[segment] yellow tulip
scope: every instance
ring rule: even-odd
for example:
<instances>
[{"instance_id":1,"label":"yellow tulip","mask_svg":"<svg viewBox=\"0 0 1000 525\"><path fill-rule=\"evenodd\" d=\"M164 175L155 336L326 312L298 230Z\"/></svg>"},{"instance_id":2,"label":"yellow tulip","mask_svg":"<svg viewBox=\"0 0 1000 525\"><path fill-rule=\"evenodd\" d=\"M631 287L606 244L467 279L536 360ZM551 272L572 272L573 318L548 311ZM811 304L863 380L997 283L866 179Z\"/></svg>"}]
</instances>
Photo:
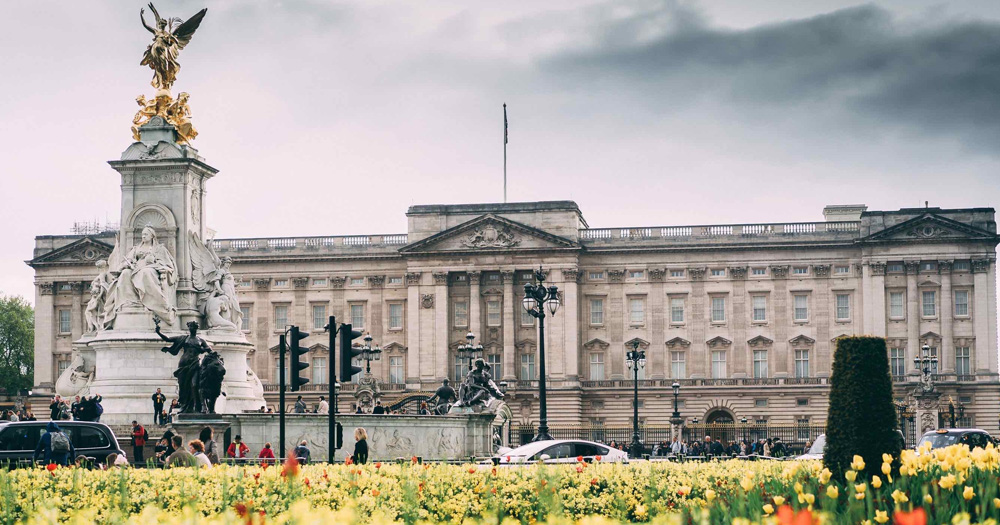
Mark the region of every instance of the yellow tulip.
<instances>
[{"instance_id":1,"label":"yellow tulip","mask_svg":"<svg viewBox=\"0 0 1000 525\"><path fill-rule=\"evenodd\" d=\"M837 499L839 496L839 490L836 486L832 485L831 485L827 487L827 491L826 492L829 498L833 499Z\"/></svg>"},{"instance_id":2,"label":"yellow tulip","mask_svg":"<svg viewBox=\"0 0 1000 525\"><path fill-rule=\"evenodd\" d=\"M887 511L876 510L876 514L874 519L877 523L882 524L886 523L889 519Z\"/></svg>"},{"instance_id":3,"label":"yellow tulip","mask_svg":"<svg viewBox=\"0 0 1000 525\"><path fill-rule=\"evenodd\" d=\"M930 494L926 494L924 497L924 500L925 504L929 505L933 503L933 499L931 495Z\"/></svg>"},{"instance_id":4,"label":"yellow tulip","mask_svg":"<svg viewBox=\"0 0 1000 525\"><path fill-rule=\"evenodd\" d=\"M877 476L873 476L871 483L872 487L876 489L880 488L882 486L882 482L880 478Z\"/></svg>"},{"instance_id":5,"label":"yellow tulip","mask_svg":"<svg viewBox=\"0 0 1000 525\"><path fill-rule=\"evenodd\" d=\"M715 491L711 489L707 489L705 492L705 497L707 502L711 502L715 499L717 495Z\"/></svg>"},{"instance_id":6,"label":"yellow tulip","mask_svg":"<svg viewBox=\"0 0 1000 525\"><path fill-rule=\"evenodd\" d=\"M830 480L832 476L832 472L827 468L823 468L819 476L819 480L821 484L827 484Z\"/></svg>"},{"instance_id":7,"label":"yellow tulip","mask_svg":"<svg viewBox=\"0 0 1000 525\"><path fill-rule=\"evenodd\" d=\"M865 483L859 483L861 484L856 484L854 487L856 492L860 493L864 493L865 492L867 487Z\"/></svg>"},{"instance_id":8,"label":"yellow tulip","mask_svg":"<svg viewBox=\"0 0 1000 525\"><path fill-rule=\"evenodd\" d=\"M993 502L994 506L996 509L1000 509L1000 498L994 498Z\"/></svg>"},{"instance_id":9,"label":"yellow tulip","mask_svg":"<svg viewBox=\"0 0 1000 525\"><path fill-rule=\"evenodd\" d=\"M749 492L753 486L753 482L752 477L746 476L740 481L740 485L745 492Z\"/></svg>"},{"instance_id":10,"label":"yellow tulip","mask_svg":"<svg viewBox=\"0 0 1000 525\"><path fill-rule=\"evenodd\" d=\"M852 483L856 480L857 474L857 472L853 471L847 471L845 474L845 478L846 478L848 482L852 482Z\"/></svg>"},{"instance_id":11,"label":"yellow tulip","mask_svg":"<svg viewBox=\"0 0 1000 525\"><path fill-rule=\"evenodd\" d=\"M851 464L851 468L857 471L865 470L865 463L863 458L859 455L854 455L853 460Z\"/></svg>"},{"instance_id":12,"label":"yellow tulip","mask_svg":"<svg viewBox=\"0 0 1000 525\"><path fill-rule=\"evenodd\" d=\"M972 487L968 486L967 485L964 489L963 493L963 497L966 501L970 501L975 495L975 493Z\"/></svg>"},{"instance_id":13,"label":"yellow tulip","mask_svg":"<svg viewBox=\"0 0 1000 525\"><path fill-rule=\"evenodd\" d=\"M770 504L767 504L763 505L762 509L766 515L771 515L774 511L774 507Z\"/></svg>"},{"instance_id":14,"label":"yellow tulip","mask_svg":"<svg viewBox=\"0 0 1000 525\"><path fill-rule=\"evenodd\" d=\"M773 498L774 504L775 504L779 506L783 505L785 501L785 498L781 496L774 496Z\"/></svg>"},{"instance_id":15,"label":"yellow tulip","mask_svg":"<svg viewBox=\"0 0 1000 525\"><path fill-rule=\"evenodd\" d=\"M797 482L796 482L793 487L795 492L800 494L803 490L803 487L801 483Z\"/></svg>"},{"instance_id":16,"label":"yellow tulip","mask_svg":"<svg viewBox=\"0 0 1000 525\"><path fill-rule=\"evenodd\" d=\"M887 476L891 475L891 464L887 462L886 462L882 464L881 468L881 472L885 475Z\"/></svg>"},{"instance_id":17,"label":"yellow tulip","mask_svg":"<svg viewBox=\"0 0 1000 525\"><path fill-rule=\"evenodd\" d=\"M882 455L883 463L891 463L893 458L890 454L884 453Z\"/></svg>"},{"instance_id":18,"label":"yellow tulip","mask_svg":"<svg viewBox=\"0 0 1000 525\"><path fill-rule=\"evenodd\" d=\"M897 489L893 491L892 496L893 500L898 504L906 503L908 501L908 496L903 492Z\"/></svg>"},{"instance_id":19,"label":"yellow tulip","mask_svg":"<svg viewBox=\"0 0 1000 525\"><path fill-rule=\"evenodd\" d=\"M869 519L868 519L860 521L861 525L872 525L872 521Z\"/></svg>"},{"instance_id":20,"label":"yellow tulip","mask_svg":"<svg viewBox=\"0 0 1000 525\"><path fill-rule=\"evenodd\" d=\"M678 490L678 494L685 497L690 494L691 490L691 486L680 486Z\"/></svg>"},{"instance_id":21,"label":"yellow tulip","mask_svg":"<svg viewBox=\"0 0 1000 525\"><path fill-rule=\"evenodd\" d=\"M811 493L804 494L805 503L811 505L814 503L815 499L815 495L811 494Z\"/></svg>"},{"instance_id":22,"label":"yellow tulip","mask_svg":"<svg viewBox=\"0 0 1000 525\"><path fill-rule=\"evenodd\" d=\"M946 489L946 490L950 489L955 486L956 482L956 477L952 474L948 474L948 475L941 477L939 481L939 485L942 489Z\"/></svg>"}]
</instances>

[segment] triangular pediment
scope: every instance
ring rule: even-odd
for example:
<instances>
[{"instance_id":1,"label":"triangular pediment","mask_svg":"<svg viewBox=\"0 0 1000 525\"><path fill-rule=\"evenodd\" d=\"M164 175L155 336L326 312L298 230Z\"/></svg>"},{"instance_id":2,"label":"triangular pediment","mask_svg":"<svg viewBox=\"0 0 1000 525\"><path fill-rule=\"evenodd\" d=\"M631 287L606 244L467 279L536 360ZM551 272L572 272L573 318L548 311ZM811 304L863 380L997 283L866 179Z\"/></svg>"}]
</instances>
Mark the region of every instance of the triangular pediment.
<instances>
[{"instance_id":1,"label":"triangular pediment","mask_svg":"<svg viewBox=\"0 0 1000 525\"><path fill-rule=\"evenodd\" d=\"M705 342L711 348L727 347L731 345L732 341L720 336L717 336Z\"/></svg>"},{"instance_id":2,"label":"triangular pediment","mask_svg":"<svg viewBox=\"0 0 1000 525\"><path fill-rule=\"evenodd\" d=\"M831 339L831 342L835 342L840 339L848 337L853 337L849 334L841 334Z\"/></svg>"},{"instance_id":3,"label":"triangular pediment","mask_svg":"<svg viewBox=\"0 0 1000 525\"><path fill-rule=\"evenodd\" d=\"M928 341L941 340L941 336L939 334L929 331L920 336L920 341Z\"/></svg>"},{"instance_id":4,"label":"triangular pediment","mask_svg":"<svg viewBox=\"0 0 1000 525\"><path fill-rule=\"evenodd\" d=\"M500 251L521 251L519 252L577 250L581 246L575 241L493 214L487 214L403 247L399 251L404 254L418 254L453 253L459 252L468 253L484 253Z\"/></svg>"},{"instance_id":5,"label":"triangular pediment","mask_svg":"<svg viewBox=\"0 0 1000 525\"><path fill-rule=\"evenodd\" d=\"M310 346L309 349L312 352L328 352L329 348L326 345L317 343Z\"/></svg>"},{"instance_id":6,"label":"triangular pediment","mask_svg":"<svg viewBox=\"0 0 1000 525\"><path fill-rule=\"evenodd\" d=\"M988 231L941 216L928 212L875 233L861 240L861 242L936 242L940 240L948 240L961 239L966 240L995 239L996 235Z\"/></svg>"},{"instance_id":7,"label":"triangular pediment","mask_svg":"<svg viewBox=\"0 0 1000 525\"><path fill-rule=\"evenodd\" d=\"M665 342L667 347L672 348L680 347L682 348L686 348L690 346L690 341L680 337L675 337Z\"/></svg>"},{"instance_id":8,"label":"triangular pediment","mask_svg":"<svg viewBox=\"0 0 1000 525\"><path fill-rule=\"evenodd\" d=\"M408 348L397 342L391 342L386 345L382 347L383 351L390 352L405 352Z\"/></svg>"},{"instance_id":9,"label":"triangular pediment","mask_svg":"<svg viewBox=\"0 0 1000 525\"><path fill-rule=\"evenodd\" d=\"M789 340L790 345L812 345L816 343L815 339L809 337L804 335L799 335Z\"/></svg>"},{"instance_id":10,"label":"triangular pediment","mask_svg":"<svg viewBox=\"0 0 1000 525\"><path fill-rule=\"evenodd\" d=\"M637 346L642 349L647 349L651 343L640 338L634 338L624 343L625 347L631 349Z\"/></svg>"},{"instance_id":11,"label":"triangular pediment","mask_svg":"<svg viewBox=\"0 0 1000 525\"><path fill-rule=\"evenodd\" d=\"M770 339L761 335L759 335L747 341L748 345L752 347L756 347L769 346L773 344L773 340Z\"/></svg>"},{"instance_id":12,"label":"triangular pediment","mask_svg":"<svg viewBox=\"0 0 1000 525\"><path fill-rule=\"evenodd\" d=\"M39 256L26 262L29 266L34 267L64 265L91 265L101 260L107 260L113 249L113 245L91 237L87 236L62 247Z\"/></svg>"},{"instance_id":13,"label":"triangular pediment","mask_svg":"<svg viewBox=\"0 0 1000 525\"><path fill-rule=\"evenodd\" d=\"M600 339L596 338L589 341L583 345L584 348L590 350L598 349L599 350L604 350L608 348L610 344Z\"/></svg>"}]
</instances>

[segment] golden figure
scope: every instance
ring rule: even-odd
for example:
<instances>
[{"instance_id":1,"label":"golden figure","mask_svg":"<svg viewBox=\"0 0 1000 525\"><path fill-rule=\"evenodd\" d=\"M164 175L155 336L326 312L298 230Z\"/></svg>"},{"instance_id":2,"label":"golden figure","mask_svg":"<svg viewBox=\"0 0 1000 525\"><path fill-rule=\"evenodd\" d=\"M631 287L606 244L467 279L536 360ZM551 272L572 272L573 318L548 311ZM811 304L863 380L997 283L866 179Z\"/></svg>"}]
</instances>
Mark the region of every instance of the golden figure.
<instances>
[{"instance_id":1,"label":"golden figure","mask_svg":"<svg viewBox=\"0 0 1000 525\"><path fill-rule=\"evenodd\" d=\"M144 27L153 35L153 41L147 48L140 65L148 65L153 71L154 75L151 83L153 87L163 91L169 91L176 79L176 75L180 68L177 58L180 52L190 41L205 15L208 9L203 9L184 22L177 18L164 19L160 17L155 7L150 2L149 7L154 15L156 20L155 28L148 25L144 18L144 8L140 12L140 18Z\"/></svg>"},{"instance_id":2,"label":"golden figure","mask_svg":"<svg viewBox=\"0 0 1000 525\"><path fill-rule=\"evenodd\" d=\"M186 92L179 93L177 99L173 100L166 92L160 91L154 99L148 101L143 94L136 98L139 109L133 119L133 124L131 129L134 140L141 140L139 128L155 116L159 116L175 127L177 134L177 143L188 143L199 134L190 121L191 112L188 104L189 96Z\"/></svg>"},{"instance_id":3,"label":"golden figure","mask_svg":"<svg viewBox=\"0 0 1000 525\"><path fill-rule=\"evenodd\" d=\"M197 131L193 126L190 120L191 113L188 104L189 94L184 92L179 93L176 101L167 108L167 120L176 127L178 138L178 142L184 143L188 143L198 135Z\"/></svg>"}]
</instances>

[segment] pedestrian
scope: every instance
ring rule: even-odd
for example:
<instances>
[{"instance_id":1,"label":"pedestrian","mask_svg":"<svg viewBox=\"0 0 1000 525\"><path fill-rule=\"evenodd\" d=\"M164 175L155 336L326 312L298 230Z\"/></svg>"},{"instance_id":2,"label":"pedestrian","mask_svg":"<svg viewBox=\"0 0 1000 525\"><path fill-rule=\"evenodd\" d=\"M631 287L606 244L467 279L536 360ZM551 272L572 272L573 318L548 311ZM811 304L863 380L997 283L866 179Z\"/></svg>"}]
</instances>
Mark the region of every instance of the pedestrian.
<instances>
[{"instance_id":1,"label":"pedestrian","mask_svg":"<svg viewBox=\"0 0 1000 525\"><path fill-rule=\"evenodd\" d=\"M261 459L261 464L266 465L273 465L275 462L275 456L270 442L267 442L261 450L258 456L259 459Z\"/></svg>"},{"instance_id":2,"label":"pedestrian","mask_svg":"<svg viewBox=\"0 0 1000 525\"><path fill-rule=\"evenodd\" d=\"M361 406L360 405L356 405L355 415L356 414L362 414L364 413Z\"/></svg>"},{"instance_id":3,"label":"pedestrian","mask_svg":"<svg viewBox=\"0 0 1000 525\"><path fill-rule=\"evenodd\" d=\"M103 408L102 404L103 398L98 394L96 394L90 398L94 405L94 419L91 420L95 422L100 422L100 419L103 413Z\"/></svg>"},{"instance_id":4,"label":"pedestrian","mask_svg":"<svg viewBox=\"0 0 1000 525\"><path fill-rule=\"evenodd\" d=\"M16 422L20 421L20 419L16 412L12 410L8 410L8 421L12 422Z\"/></svg>"},{"instance_id":5,"label":"pedestrian","mask_svg":"<svg viewBox=\"0 0 1000 525\"><path fill-rule=\"evenodd\" d=\"M169 438L161 438L154 448L154 460L157 466L162 466L166 458L169 454L166 453L169 447Z\"/></svg>"},{"instance_id":6,"label":"pedestrian","mask_svg":"<svg viewBox=\"0 0 1000 525\"><path fill-rule=\"evenodd\" d=\"M302 395L299 395L294 405L293 412L299 414L306 413L307 406L303 399Z\"/></svg>"},{"instance_id":7,"label":"pedestrian","mask_svg":"<svg viewBox=\"0 0 1000 525\"><path fill-rule=\"evenodd\" d=\"M159 417L161 424L162 425L166 425L171 423L172 422L172 418L168 414L166 410L162 410Z\"/></svg>"},{"instance_id":8,"label":"pedestrian","mask_svg":"<svg viewBox=\"0 0 1000 525\"><path fill-rule=\"evenodd\" d=\"M35 416L33 414L32 410L29 409L25 411L25 416L24 420L27 421L35 421L37 420Z\"/></svg>"},{"instance_id":9,"label":"pedestrian","mask_svg":"<svg viewBox=\"0 0 1000 525\"><path fill-rule=\"evenodd\" d=\"M62 402L60 395L57 395L52 398L50 405L50 420L56 420L60 419L60 415Z\"/></svg>"},{"instance_id":10,"label":"pedestrian","mask_svg":"<svg viewBox=\"0 0 1000 525\"><path fill-rule=\"evenodd\" d=\"M81 420L80 411L82 404L80 395L76 395L71 405L71 415L74 420Z\"/></svg>"},{"instance_id":11,"label":"pedestrian","mask_svg":"<svg viewBox=\"0 0 1000 525\"><path fill-rule=\"evenodd\" d=\"M372 413L372 414L377 415L384 415L386 412L385 408L382 406L381 401L377 401Z\"/></svg>"},{"instance_id":12,"label":"pedestrian","mask_svg":"<svg viewBox=\"0 0 1000 525\"><path fill-rule=\"evenodd\" d=\"M424 401L422 401L419 408L418 415L430 415L430 410L429 412L428 404Z\"/></svg>"},{"instance_id":13,"label":"pedestrian","mask_svg":"<svg viewBox=\"0 0 1000 525\"><path fill-rule=\"evenodd\" d=\"M212 468L213 464L205 453L205 448L204 443L200 440L194 440L189 443L189 447L195 461L194 466L199 466L203 468Z\"/></svg>"},{"instance_id":14,"label":"pedestrian","mask_svg":"<svg viewBox=\"0 0 1000 525\"><path fill-rule=\"evenodd\" d=\"M164 404L166 400L165 396L162 392L161 388L157 388L155 393L152 396L153 407L154 423L162 425L165 424L161 418L161 414L163 411Z\"/></svg>"},{"instance_id":15,"label":"pedestrian","mask_svg":"<svg viewBox=\"0 0 1000 525\"><path fill-rule=\"evenodd\" d=\"M148 439L148 434L144 427L134 420L132 422L131 443L133 447L133 456L136 464L144 464L144 448Z\"/></svg>"},{"instance_id":16,"label":"pedestrian","mask_svg":"<svg viewBox=\"0 0 1000 525\"><path fill-rule=\"evenodd\" d=\"M293 451L294 456L296 457L300 465L304 465L309 463L311 458L311 453L307 445L307 440L302 440L300 443Z\"/></svg>"},{"instance_id":17,"label":"pedestrian","mask_svg":"<svg viewBox=\"0 0 1000 525\"><path fill-rule=\"evenodd\" d=\"M220 463L218 445L216 441L214 441L214 433L212 427L204 427L200 433L199 438L203 445L203 450L205 455L213 465Z\"/></svg>"},{"instance_id":18,"label":"pedestrian","mask_svg":"<svg viewBox=\"0 0 1000 525\"><path fill-rule=\"evenodd\" d=\"M34 452L33 459L37 462L42 455L43 464L55 464L64 466L68 466L71 458L76 458L75 449L70 439L54 421L50 421L47 425L45 433L41 436Z\"/></svg>"},{"instance_id":19,"label":"pedestrian","mask_svg":"<svg viewBox=\"0 0 1000 525\"><path fill-rule=\"evenodd\" d=\"M229 445L226 452L226 456L230 458L240 459L244 459L248 457L249 450L248 446L244 443L242 441L241 435L236 435L233 442Z\"/></svg>"},{"instance_id":20,"label":"pedestrian","mask_svg":"<svg viewBox=\"0 0 1000 525\"><path fill-rule=\"evenodd\" d=\"M197 462L193 455L184 448L183 443L183 436L174 434L171 439L171 445L174 450L167 458L165 468L182 467L195 466Z\"/></svg>"},{"instance_id":21,"label":"pedestrian","mask_svg":"<svg viewBox=\"0 0 1000 525\"><path fill-rule=\"evenodd\" d=\"M368 451L369 449L367 441L368 436L366 430L360 427L355 429L354 433L354 437L356 441L354 452L351 457L352 461L357 464L366 464L368 459Z\"/></svg>"},{"instance_id":22,"label":"pedestrian","mask_svg":"<svg viewBox=\"0 0 1000 525\"><path fill-rule=\"evenodd\" d=\"M329 404L326 400L324 396L320 396L320 399L317 411L318 414L329 414Z\"/></svg>"}]
</instances>

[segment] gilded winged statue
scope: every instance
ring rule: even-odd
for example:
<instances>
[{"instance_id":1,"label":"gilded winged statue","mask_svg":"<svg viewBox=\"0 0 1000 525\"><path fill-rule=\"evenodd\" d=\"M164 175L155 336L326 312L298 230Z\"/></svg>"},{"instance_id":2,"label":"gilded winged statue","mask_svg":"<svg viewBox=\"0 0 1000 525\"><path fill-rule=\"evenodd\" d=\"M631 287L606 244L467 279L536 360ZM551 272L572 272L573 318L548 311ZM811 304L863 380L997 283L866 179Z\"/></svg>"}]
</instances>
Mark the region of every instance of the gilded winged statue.
<instances>
[{"instance_id":1,"label":"gilded winged statue","mask_svg":"<svg viewBox=\"0 0 1000 525\"><path fill-rule=\"evenodd\" d=\"M176 75L180 68L177 58L180 52L190 41L205 15L207 8L200 11L186 21L176 18L161 18L152 2L148 5L155 18L155 27L150 27L144 19L144 9L140 9L140 18L144 27L153 35L153 40L146 50L140 65L148 65L154 72L151 84L155 88L169 91L176 79Z\"/></svg>"},{"instance_id":2,"label":"gilded winged statue","mask_svg":"<svg viewBox=\"0 0 1000 525\"><path fill-rule=\"evenodd\" d=\"M210 241L202 242L198 235L192 231L190 238L192 269L192 285L199 292L198 307L203 314L209 328L222 328L237 331L242 324L242 317L236 288L235 279L230 270L232 261L230 257L218 258Z\"/></svg>"}]
</instances>

